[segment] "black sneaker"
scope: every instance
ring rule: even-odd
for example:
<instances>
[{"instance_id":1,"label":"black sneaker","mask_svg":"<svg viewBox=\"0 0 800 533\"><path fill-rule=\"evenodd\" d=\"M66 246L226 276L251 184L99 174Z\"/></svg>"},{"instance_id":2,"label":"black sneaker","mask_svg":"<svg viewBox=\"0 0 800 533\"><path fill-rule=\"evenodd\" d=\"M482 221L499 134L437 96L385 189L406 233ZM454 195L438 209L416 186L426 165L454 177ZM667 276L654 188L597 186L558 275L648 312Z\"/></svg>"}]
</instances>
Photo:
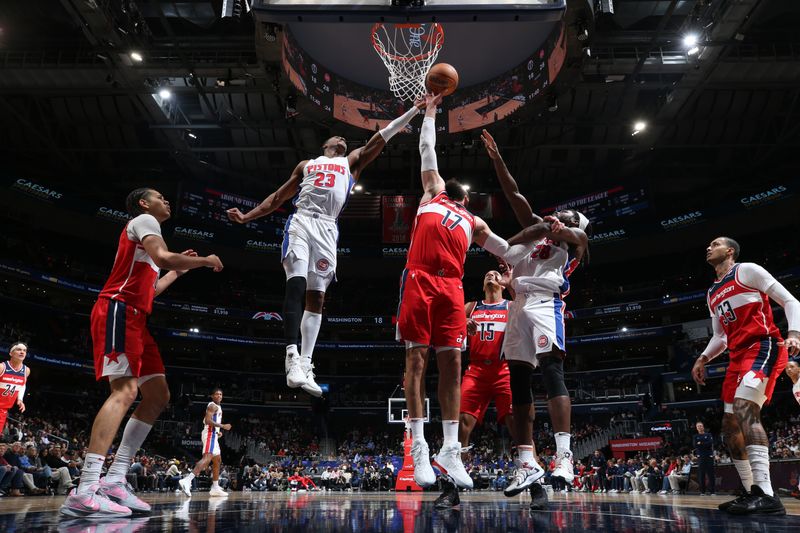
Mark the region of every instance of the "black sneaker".
<instances>
[{"instance_id":1,"label":"black sneaker","mask_svg":"<svg viewBox=\"0 0 800 533\"><path fill-rule=\"evenodd\" d=\"M736 497L732 500L719 504L718 509L721 511L727 511L730 506L736 504L740 502L750 494L742 487L735 492Z\"/></svg>"},{"instance_id":2,"label":"black sneaker","mask_svg":"<svg viewBox=\"0 0 800 533\"><path fill-rule=\"evenodd\" d=\"M764 514L785 515L786 511L779 499L773 496L767 496L759 486L753 485L751 489L751 493L740 501L731 505L727 508L727 512L734 515L755 514Z\"/></svg>"},{"instance_id":3,"label":"black sneaker","mask_svg":"<svg viewBox=\"0 0 800 533\"><path fill-rule=\"evenodd\" d=\"M457 486L448 480L447 481L443 481L444 489L443 493L435 500L434 505L435 509L450 509L460 504L460 499Z\"/></svg>"},{"instance_id":4,"label":"black sneaker","mask_svg":"<svg viewBox=\"0 0 800 533\"><path fill-rule=\"evenodd\" d=\"M530 506L530 511L541 511L546 510L549 506L549 500L545 488L539 483L533 483L530 488L530 491L532 499Z\"/></svg>"}]
</instances>

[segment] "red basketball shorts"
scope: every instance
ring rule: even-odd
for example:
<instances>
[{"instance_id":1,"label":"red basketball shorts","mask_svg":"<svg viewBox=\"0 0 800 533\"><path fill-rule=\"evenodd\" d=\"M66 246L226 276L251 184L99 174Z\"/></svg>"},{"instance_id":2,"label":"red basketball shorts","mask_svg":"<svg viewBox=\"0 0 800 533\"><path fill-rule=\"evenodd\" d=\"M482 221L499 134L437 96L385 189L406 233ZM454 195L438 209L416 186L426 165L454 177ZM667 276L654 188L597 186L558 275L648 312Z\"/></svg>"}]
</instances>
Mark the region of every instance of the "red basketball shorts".
<instances>
[{"instance_id":1,"label":"red basketball shorts","mask_svg":"<svg viewBox=\"0 0 800 533\"><path fill-rule=\"evenodd\" d=\"M725 404L725 412L733 413L732 406L735 398L742 398L753 402L761 406L770 401L777 380L786 367L788 360L788 352L781 338L769 337L755 343L745 350L731 353L729 366L727 370L722 390L722 399Z\"/></svg>"},{"instance_id":2,"label":"red basketball shorts","mask_svg":"<svg viewBox=\"0 0 800 533\"><path fill-rule=\"evenodd\" d=\"M146 317L145 313L120 301L99 297L92 310L91 315L91 331L96 377L98 381L104 378L111 380L121 377L131 377L142 378L166 374L158 347L146 327Z\"/></svg>"},{"instance_id":3,"label":"red basketball shorts","mask_svg":"<svg viewBox=\"0 0 800 533\"><path fill-rule=\"evenodd\" d=\"M474 416L481 425L490 402L494 400L498 415L498 422L503 423L507 415L511 413L511 399L510 373L507 364L504 360L500 365L496 363L489 366L480 366L480 364L470 364L462 379L460 412Z\"/></svg>"},{"instance_id":4,"label":"red basketball shorts","mask_svg":"<svg viewBox=\"0 0 800 533\"><path fill-rule=\"evenodd\" d=\"M456 348L461 349L466 335L466 318L464 310L464 296L462 280L458 278L440 276L416 269L405 269L401 279L400 302L398 311L397 340L428 346Z\"/></svg>"}]
</instances>

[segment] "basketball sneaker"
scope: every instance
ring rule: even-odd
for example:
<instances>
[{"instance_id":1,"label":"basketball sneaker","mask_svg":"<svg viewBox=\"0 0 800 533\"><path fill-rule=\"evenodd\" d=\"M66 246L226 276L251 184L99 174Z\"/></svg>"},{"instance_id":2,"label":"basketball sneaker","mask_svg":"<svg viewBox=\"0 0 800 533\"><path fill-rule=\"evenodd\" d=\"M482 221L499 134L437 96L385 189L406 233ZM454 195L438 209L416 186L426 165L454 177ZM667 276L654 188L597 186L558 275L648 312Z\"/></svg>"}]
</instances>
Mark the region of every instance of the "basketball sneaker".
<instances>
[{"instance_id":1,"label":"basketball sneaker","mask_svg":"<svg viewBox=\"0 0 800 533\"><path fill-rule=\"evenodd\" d=\"M434 502L434 509L449 509L459 505L460 503L460 499L457 486L449 476L445 476L442 480L442 482L444 489L442 493Z\"/></svg>"},{"instance_id":2,"label":"basketball sneaker","mask_svg":"<svg viewBox=\"0 0 800 533\"><path fill-rule=\"evenodd\" d=\"M748 497L749 493L742 487L735 492L736 498L732 500L722 503L717 506L720 511L727 511L729 507L735 504L739 504L742 500Z\"/></svg>"},{"instance_id":3,"label":"basketball sneaker","mask_svg":"<svg viewBox=\"0 0 800 533\"><path fill-rule=\"evenodd\" d=\"M427 487L432 485L436 482L436 477L430 463L430 454L428 444L423 440L416 440L412 442L411 452L414 464L414 479L416 483L422 487Z\"/></svg>"},{"instance_id":4,"label":"basketball sneaker","mask_svg":"<svg viewBox=\"0 0 800 533\"><path fill-rule=\"evenodd\" d=\"M133 512L146 513L151 511L151 506L136 496L133 492L132 486L125 481L115 482L109 482L101 481L99 491L111 500L125 507L127 507Z\"/></svg>"},{"instance_id":5,"label":"basketball sneaker","mask_svg":"<svg viewBox=\"0 0 800 533\"><path fill-rule=\"evenodd\" d=\"M473 489L473 481L467 472L461 459L461 448L460 443L456 442L455 444L443 445L439 452L434 458L433 465L439 469L443 475L447 475L455 482L457 486L468 489Z\"/></svg>"},{"instance_id":6,"label":"basketball sneaker","mask_svg":"<svg viewBox=\"0 0 800 533\"><path fill-rule=\"evenodd\" d=\"M571 451L566 451L558 454L557 457L557 465L552 474L552 478L562 478L567 485L572 485L574 477L573 455Z\"/></svg>"},{"instance_id":7,"label":"basketball sneaker","mask_svg":"<svg viewBox=\"0 0 800 533\"><path fill-rule=\"evenodd\" d=\"M733 503L727 508L727 512L734 515L757 514L763 514L786 515L786 510L779 498L766 495L758 485L752 485L750 494L737 503Z\"/></svg>"},{"instance_id":8,"label":"basketball sneaker","mask_svg":"<svg viewBox=\"0 0 800 533\"><path fill-rule=\"evenodd\" d=\"M99 492L100 484L96 483L89 487L90 491L81 493L77 493L77 488L72 490L60 508L60 513L66 516L80 518L114 518L127 517L131 516L132 512L129 508L116 503L103 494Z\"/></svg>"},{"instance_id":9,"label":"basketball sneaker","mask_svg":"<svg viewBox=\"0 0 800 533\"><path fill-rule=\"evenodd\" d=\"M192 483L190 479L186 478L182 478L182 479L178 481L178 485L183 493L190 498L192 497L191 488Z\"/></svg>"},{"instance_id":10,"label":"basketball sneaker","mask_svg":"<svg viewBox=\"0 0 800 533\"><path fill-rule=\"evenodd\" d=\"M295 345L291 345L286 348L285 368L287 376L287 385L291 388L296 388L302 386L306 380L306 374L301 367L300 360L300 356Z\"/></svg>"},{"instance_id":11,"label":"basketball sneaker","mask_svg":"<svg viewBox=\"0 0 800 533\"><path fill-rule=\"evenodd\" d=\"M504 495L508 497L514 496L524 491L540 478L544 476L545 472L536 462L532 465L525 463L520 463L517 459L518 467L508 486L504 490Z\"/></svg>"},{"instance_id":12,"label":"basketball sneaker","mask_svg":"<svg viewBox=\"0 0 800 533\"><path fill-rule=\"evenodd\" d=\"M210 490L209 491L209 496L212 497L222 497L224 498L229 496L229 494L219 486L212 486Z\"/></svg>"},{"instance_id":13,"label":"basketball sneaker","mask_svg":"<svg viewBox=\"0 0 800 533\"><path fill-rule=\"evenodd\" d=\"M530 506L530 511L541 511L546 510L549 506L549 499L546 491L543 485L539 483L534 483L530 485L530 491L532 499Z\"/></svg>"},{"instance_id":14,"label":"basketball sneaker","mask_svg":"<svg viewBox=\"0 0 800 533\"><path fill-rule=\"evenodd\" d=\"M309 359L298 364L304 374L304 382L301 386L303 390L315 397L322 397L322 390L316 382L315 379L315 375L313 371L314 366Z\"/></svg>"}]
</instances>

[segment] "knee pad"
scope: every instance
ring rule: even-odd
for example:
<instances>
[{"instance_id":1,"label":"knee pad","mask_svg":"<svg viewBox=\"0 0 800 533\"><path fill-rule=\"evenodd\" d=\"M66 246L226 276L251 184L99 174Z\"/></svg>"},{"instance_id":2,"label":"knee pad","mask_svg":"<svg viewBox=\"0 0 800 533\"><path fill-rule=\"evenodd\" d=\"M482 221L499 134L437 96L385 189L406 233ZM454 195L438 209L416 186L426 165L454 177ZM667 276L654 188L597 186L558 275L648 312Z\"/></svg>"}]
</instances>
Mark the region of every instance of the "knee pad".
<instances>
[{"instance_id":1,"label":"knee pad","mask_svg":"<svg viewBox=\"0 0 800 533\"><path fill-rule=\"evenodd\" d=\"M564 381L564 376L563 359L559 356L554 356L547 356L542 358L539 363L542 373L543 380L548 399L551 399L560 396L570 396Z\"/></svg>"},{"instance_id":2,"label":"knee pad","mask_svg":"<svg viewBox=\"0 0 800 533\"><path fill-rule=\"evenodd\" d=\"M525 405L529 405L533 403L532 386L531 381L533 369L526 364L509 364L512 399L512 406Z\"/></svg>"}]
</instances>

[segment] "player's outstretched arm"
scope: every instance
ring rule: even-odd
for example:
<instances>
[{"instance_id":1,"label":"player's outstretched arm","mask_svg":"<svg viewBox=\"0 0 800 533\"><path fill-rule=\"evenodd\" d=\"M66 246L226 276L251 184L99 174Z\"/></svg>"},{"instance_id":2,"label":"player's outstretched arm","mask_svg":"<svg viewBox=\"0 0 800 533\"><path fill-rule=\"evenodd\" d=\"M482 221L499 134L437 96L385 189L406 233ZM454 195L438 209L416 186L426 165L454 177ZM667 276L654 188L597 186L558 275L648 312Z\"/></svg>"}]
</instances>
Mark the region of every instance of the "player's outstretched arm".
<instances>
[{"instance_id":1,"label":"player's outstretched arm","mask_svg":"<svg viewBox=\"0 0 800 533\"><path fill-rule=\"evenodd\" d=\"M186 273L185 269L180 271L168 271L165 275L161 276L157 282L155 290L154 297L158 296L162 293L179 277ZM183 255L193 257L197 257L198 255L196 251L189 249L180 253Z\"/></svg>"},{"instance_id":2,"label":"player's outstretched arm","mask_svg":"<svg viewBox=\"0 0 800 533\"><path fill-rule=\"evenodd\" d=\"M423 202L429 200L442 191L445 187L444 181L438 172L438 167L435 149L436 140L435 119L438 104L442 101L442 94L438 95L426 94L425 98L426 110L420 134L419 148L422 162L421 165L421 173L422 185L424 192L422 199Z\"/></svg>"},{"instance_id":3,"label":"player's outstretched arm","mask_svg":"<svg viewBox=\"0 0 800 533\"><path fill-rule=\"evenodd\" d=\"M415 101L414 106L405 113L391 122L385 127L372 136L365 146L351 151L348 157L348 162L355 181L359 179L361 171L379 155L388 141L398 133L404 129L407 125L426 105L426 101L422 98Z\"/></svg>"},{"instance_id":4,"label":"player's outstretched arm","mask_svg":"<svg viewBox=\"0 0 800 533\"><path fill-rule=\"evenodd\" d=\"M559 224L553 231L548 232L547 236L555 241L562 241L574 246L576 259L580 262L588 248L588 237L584 231L579 228L574 228ZM557 220L555 217L547 216L543 220L552 222Z\"/></svg>"},{"instance_id":5,"label":"player's outstretched arm","mask_svg":"<svg viewBox=\"0 0 800 533\"><path fill-rule=\"evenodd\" d=\"M142 243L145 250L155 263L160 269L176 271L186 271L197 268L204 267L212 268L216 272L220 272L223 268L222 261L214 254L204 257L179 254L169 251L162 237L153 233L144 237Z\"/></svg>"},{"instance_id":6,"label":"player's outstretched arm","mask_svg":"<svg viewBox=\"0 0 800 533\"><path fill-rule=\"evenodd\" d=\"M482 130L481 139L493 164L502 189L513 210L518 221L524 228L535 224L541 221L541 217L535 215L528 201L520 192L517 184L507 167L500 153L496 142L486 129Z\"/></svg>"},{"instance_id":7,"label":"player's outstretched arm","mask_svg":"<svg viewBox=\"0 0 800 533\"><path fill-rule=\"evenodd\" d=\"M511 265L515 265L527 255L532 252L536 241L544 237L551 229L551 223L543 221L526 228L512 238L516 242L512 246L511 241L506 241L492 232L486 223L476 216L475 229L473 233L473 241L489 252L505 260Z\"/></svg>"},{"instance_id":8,"label":"player's outstretched arm","mask_svg":"<svg viewBox=\"0 0 800 533\"><path fill-rule=\"evenodd\" d=\"M788 322L788 331L785 342L789 355L793 356L800 353L800 302L778 281L764 268L754 263L741 263L736 274L739 282L745 285L756 289L766 294L783 308Z\"/></svg>"},{"instance_id":9,"label":"player's outstretched arm","mask_svg":"<svg viewBox=\"0 0 800 533\"><path fill-rule=\"evenodd\" d=\"M307 159L299 163L292 172L291 176L278 190L271 194L252 210L245 214L241 212L238 208L231 208L226 211L228 217L231 221L243 224L267 215L273 212L296 194L303 175L303 170L308 161Z\"/></svg>"}]
</instances>

